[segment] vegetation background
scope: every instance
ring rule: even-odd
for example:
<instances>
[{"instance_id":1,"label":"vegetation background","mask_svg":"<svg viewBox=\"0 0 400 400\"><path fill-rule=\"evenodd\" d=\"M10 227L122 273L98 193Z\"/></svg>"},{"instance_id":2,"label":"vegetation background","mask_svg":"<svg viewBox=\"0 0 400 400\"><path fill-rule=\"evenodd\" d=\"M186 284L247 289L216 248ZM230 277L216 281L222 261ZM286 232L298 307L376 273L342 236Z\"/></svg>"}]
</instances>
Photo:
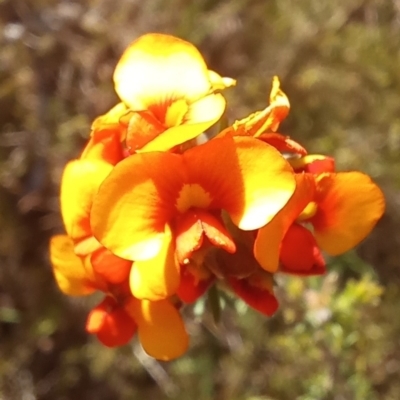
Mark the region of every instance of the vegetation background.
<instances>
[{"instance_id":1,"label":"vegetation background","mask_svg":"<svg viewBox=\"0 0 400 400\"><path fill-rule=\"evenodd\" d=\"M400 0L195 0L70 0L0 0L0 400L110 400L114 399L237 400L351 400L400 399L400 225ZM117 102L112 83L113 68L126 45L145 32L165 32L185 38L198 46L212 69L238 80L238 87L227 91L230 121L267 106L272 75L278 74L293 109L280 131L305 144L312 152L335 155L339 170L359 169L371 175L384 189L387 199L387 212L372 235L356 251L328 261L330 273L319 279L280 278L280 311L270 320L227 297L221 323L215 326L205 301L185 310L192 345L187 355L171 363L160 363L146 357L137 343L117 350L106 349L84 333L85 316L93 300L68 298L60 293L54 283L48 259L49 236L62 231L58 202L58 187L63 165L78 155L89 133L91 121Z\"/></svg>"}]
</instances>

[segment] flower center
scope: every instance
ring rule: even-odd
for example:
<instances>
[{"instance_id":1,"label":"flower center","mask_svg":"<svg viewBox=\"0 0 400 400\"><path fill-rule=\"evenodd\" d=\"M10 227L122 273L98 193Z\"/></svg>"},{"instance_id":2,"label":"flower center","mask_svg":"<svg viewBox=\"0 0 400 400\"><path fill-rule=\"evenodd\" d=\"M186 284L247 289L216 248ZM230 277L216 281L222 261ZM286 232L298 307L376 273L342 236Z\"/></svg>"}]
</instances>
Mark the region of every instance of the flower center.
<instances>
[{"instance_id":1,"label":"flower center","mask_svg":"<svg viewBox=\"0 0 400 400\"><path fill-rule=\"evenodd\" d=\"M183 213L190 209L194 207L203 209L208 207L212 200L211 196L201 185L197 184L185 184L180 191L176 203L176 207L179 212Z\"/></svg>"}]
</instances>

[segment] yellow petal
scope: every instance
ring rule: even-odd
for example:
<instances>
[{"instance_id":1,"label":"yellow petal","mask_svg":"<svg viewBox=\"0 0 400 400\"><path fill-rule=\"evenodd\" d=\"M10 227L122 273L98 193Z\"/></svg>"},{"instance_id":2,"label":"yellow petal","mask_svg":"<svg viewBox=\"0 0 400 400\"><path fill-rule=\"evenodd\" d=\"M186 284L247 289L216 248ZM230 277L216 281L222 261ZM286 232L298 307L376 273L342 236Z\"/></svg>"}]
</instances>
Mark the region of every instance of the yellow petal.
<instances>
[{"instance_id":1,"label":"yellow petal","mask_svg":"<svg viewBox=\"0 0 400 400\"><path fill-rule=\"evenodd\" d=\"M208 73L209 73L209 77L212 87L212 91L222 90L236 85L236 80L228 77L222 77L217 73L215 71L209 70Z\"/></svg>"},{"instance_id":2,"label":"yellow petal","mask_svg":"<svg viewBox=\"0 0 400 400\"><path fill-rule=\"evenodd\" d=\"M185 99L190 103L207 94L211 86L209 80L207 67L200 53L192 44L172 36L161 34L146 34L132 43L124 53L117 65L114 75L115 88L118 95L129 107L135 111L150 109L179 99Z\"/></svg>"},{"instance_id":3,"label":"yellow petal","mask_svg":"<svg viewBox=\"0 0 400 400\"><path fill-rule=\"evenodd\" d=\"M156 301L154 302L146 300L138 301L134 299L125 306L126 311L130 314L138 325L139 338L144 349L149 355L159 360L168 361L176 358L182 355L187 350L188 344L188 336L182 319L176 308L167 300Z\"/></svg>"},{"instance_id":4,"label":"yellow petal","mask_svg":"<svg viewBox=\"0 0 400 400\"><path fill-rule=\"evenodd\" d=\"M66 235L58 235L52 237L50 244L50 259L52 264L54 275L60 290L69 295L76 296L92 294L95 290L95 281L92 270L83 263L82 259L75 255L73 241Z\"/></svg>"},{"instance_id":5,"label":"yellow petal","mask_svg":"<svg viewBox=\"0 0 400 400\"><path fill-rule=\"evenodd\" d=\"M76 160L67 164L62 177L60 198L62 215L66 231L72 239L77 240L91 236L91 230L89 216L94 196L105 177L109 174L113 167L109 164L100 160Z\"/></svg>"},{"instance_id":6,"label":"yellow petal","mask_svg":"<svg viewBox=\"0 0 400 400\"><path fill-rule=\"evenodd\" d=\"M179 265L175 258L175 248L170 228L167 225L162 247L158 254L154 258L144 261L137 261L133 263L130 275L130 286L133 296L139 299L146 299L154 301L164 299L175 294L180 282L180 272Z\"/></svg>"}]
</instances>

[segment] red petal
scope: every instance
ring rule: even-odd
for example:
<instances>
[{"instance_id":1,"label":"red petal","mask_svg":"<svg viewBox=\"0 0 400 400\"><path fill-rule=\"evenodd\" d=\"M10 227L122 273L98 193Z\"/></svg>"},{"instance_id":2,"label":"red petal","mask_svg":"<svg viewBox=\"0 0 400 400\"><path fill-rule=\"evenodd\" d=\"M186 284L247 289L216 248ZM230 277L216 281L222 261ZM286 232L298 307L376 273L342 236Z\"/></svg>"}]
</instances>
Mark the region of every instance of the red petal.
<instances>
[{"instance_id":1,"label":"red petal","mask_svg":"<svg viewBox=\"0 0 400 400\"><path fill-rule=\"evenodd\" d=\"M114 284L118 284L126 281L129 277L130 270L132 266L132 261L125 260L115 255L105 248L101 248L92 254L91 258L91 262L93 267L94 272L99 275L105 280L110 283Z\"/></svg>"},{"instance_id":2,"label":"red petal","mask_svg":"<svg viewBox=\"0 0 400 400\"><path fill-rule=\"evenodd\" d=\"M263 141L271 145L281 152L285 152L294 153L302 155L307 155L307 150L298 143L287 136L282 135L278 133L266 133L259 136L258 138Z\"/></svg>"},{"instance_id":3,"label":"red petal","mask_svg":"<svg viewBox=\"0 0 400 400\"><path fill-rule=\"evenodd\" d=\"M204 279L200 279L194 276L188 268L183 267L182 269L180 285L176 293L181 300L186 303L191 303L195 302L198 298L202 296L214 280L214 276L210 274L209 278Z\"/></svg>"},{"instance_id":4,"label":"red petal","mask_svg":"<svg viewBox=\"0 0 400 400\"><path fill-rule=\"evenodd\" d=\"M98 338L105 346L110 347L121 346L129 342L137 329L137 325L130 315L122 308L110 297L106 297L99 305L92 310L88 317L86 328L89 333L96 333Z\"/></svg>"},{"instance_id":5,"label":"red petal","mask_svg":"<svg viewBox=\"0 0 400 400\"><path fill-rule=\"evenodd\" d=\"M279 304L270 287L270 282L263 282L263 279L258 279L262 276L255 274L251 279L241 279L229 278L228 281L234 292L250 306L261 313L267 316L272 316L278 308ZM266 278L269 281L270 279Z\"/></svg>"},{"instance_id":6,"label":"red petal","mask_svg":"<svg viewBox=\"0 0 400 400\"><path fill-rule=\"evenodd\" d=\"M314 237L310 231L304 227L298 224L293 224L287 232L282 242L280 257L281 267L281 271L284 272L299 275L317 275L325 273L325 263L323 259Z\"/></svg>"}]
</instances>

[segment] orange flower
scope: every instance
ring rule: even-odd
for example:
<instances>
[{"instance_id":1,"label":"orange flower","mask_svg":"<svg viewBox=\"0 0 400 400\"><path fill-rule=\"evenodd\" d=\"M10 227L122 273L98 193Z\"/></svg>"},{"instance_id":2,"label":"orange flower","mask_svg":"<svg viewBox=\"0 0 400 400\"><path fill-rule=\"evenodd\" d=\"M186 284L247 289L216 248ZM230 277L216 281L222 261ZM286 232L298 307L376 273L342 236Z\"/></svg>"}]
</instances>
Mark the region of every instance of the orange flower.
<instances>
[{"instance_id":1,"label":"orange flower","mask_svg":"<svg viewBox=\"0 0 400 400\"><path fill-rule=\"evenodd\" d=\"M332 255L337 255L348 251L364 239L371 231L384 212L384 197L377 185L366 175L359 172L345 172L341 173L325 173L315 176L311 174L296 174L297 184L296 192L287 205L269 224L259 230L254 247L255 257L267 271L274 272L278 270L280 258L284 271L302 274L323 272L323 263L318 247ZM299 223L312 223L314 236L305 228Z\"/></svg>"},{"instance_id":2,"label":"orange flower","mask_svg":"<svg viewBox=\"0 0 400 400\"><path fill-rule=\"evenodd\" d=\"M121 123L125 124L127 129L126 138L127 146L131 153L138 151L145 151L168 150L196 137L218 121L225 109L225 101L222 95L213 92L233 85L235 81L228 78L222 78L213 71L209 71L200 53L192 44L172 36L160 34L147 34L134 41L123 54L117 66L114 74L115 90L123 102L130 111L121 119Z\"/></svg>"},{"instance_id":3,"label":"orange flower","mask_svg":"<svg viewBox=\"0 0 400 400\"><path fill-rule=\"evenodd\" d=\"M312 224L314 228L314 235L319 246L325 251L332 256L344 253L354 247L368 235L383 214L385 207L385 202L383 193L370 177L360 172L324 173L317 177L317 189L315 199L317 206L315 214L304 215L304 221Z\"/></svg>"},{"instance_id":4,"label":"orange flower","mask_svg":"<svg viewBox=\"0 0 400 400\"><path fill-rule=\"evenodd\" d=\"M119 163L101 185L93 205L91 217L93 232L100 242L118 256L136 261L132 270L135 277L131 282L132 293L139 298L160 299L175 293L179 283L179 266L175 257L175 231L182 231L180 223L188 223L188 215L192 214L188 228L197 220L201 220L202 236L196 228L191 247L193 251L200 248L204 236L214 245L233 251L228 234L221 226L221 221L213 215L225 209L235 224L246 231L256 229L268 223L290 198L295 188L295 184L292 169L283 157L273 147L252 138L234 138L226 136L188 150L182 154L152 152L133 155Z\"/></svg>"},{"instance_id":5,"label":"orange flower","mask_svg":"<svg viewBox=\"0 0 400 400\"><path fill-rule=\"evenodd\" d=\"M149 355L162 360L169 360L180 356L186 351L188 344L188 337L182 320L177 309L167 299L155 304L134 298L130 293L128 282L129 272L133 263L119 258L103 248L92 254L88 254L84 257L77 256L74 252L74 243L67 235L57 235L52 238L50 245L50 254L54 274L59 287L64 293L75 296L88 295L97 290L105 293L105 299L89 313L86 326L88 332L96 335L103 344L110 347L119 346L125 344L130 340L137 330L144 349ZM161 337L166 341L160 346Z\"/></svg>"}]
</instances>

